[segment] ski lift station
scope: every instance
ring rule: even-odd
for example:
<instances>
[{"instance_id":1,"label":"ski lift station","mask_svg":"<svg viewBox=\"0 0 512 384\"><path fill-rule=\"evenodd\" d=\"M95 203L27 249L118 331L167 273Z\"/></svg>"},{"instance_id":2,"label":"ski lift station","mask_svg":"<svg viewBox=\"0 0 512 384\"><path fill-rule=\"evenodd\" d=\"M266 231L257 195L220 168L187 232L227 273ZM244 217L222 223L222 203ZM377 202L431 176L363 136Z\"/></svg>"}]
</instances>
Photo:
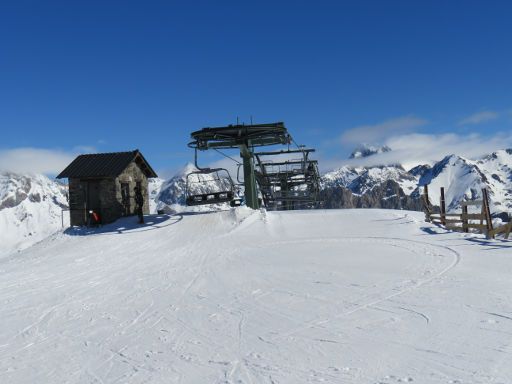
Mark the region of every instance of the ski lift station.
<instances>
[{"instance_id":1,"label":"ski lift station","mask_svg":"<svg viewBox=\"0 0 512 384\"><path fill-rule=\"evenodd\" d=\"M192 141L187 145L194 150L194 162L197 169L186 176L186 204L190 206L227 203L233 207L244 204L253 209L264 207L269 210L284 210L314 208L319 205L319 185L320 179L317 162L309 157L315 150L297 145L281 121L276 123L251 125L241 124L202 129L191 133ZM75 226L87 225L93 212L98 215L100 223L110 223L121 217L135 215L134 189L139 186L144 200L143 214L149 214L148 178L157 177L155 172L140 152L136 151L80 155L61 172L56 178L69 178L69 197L70 225ZM213 168L200 166L198 158L199 153L210 150L216 151L238 164L237 174L234 179L226 168ZM227 151L238 151L241 161L225 153Z\"/></svg>"},{"instance_id":2,"label":"ski lift station","mask_svg":"<svg viewBox=\"0 0 512 384\"><path fill-rule=\"evenodd\" d=\"M281 210L315 208L319 203L319 187L320 179L317 161L310 158L310 154L316 150L297 145L282 122L250 125L241 124L218 127L208 127L191 133L192 141L187 145L195 151L194 161L197 171L187 174L186 197L187 205L229 203L233 206L240 205L243 200L249 208L257 209L263 206L270 210ZM238 164L236 184L226 168L215 168L201 167L198 163L198 151L215 150ZM223 152L227 150L235 150L239 152L241 162ZM281 146L277 151L258 151L263 147L274 147ZM236 193L243 188L243 197Z\"/></svg>"},{"instance_id":3,"label":"ski lift station","mask_svg":"<svg viewBox=\"0 0 512 384\"><path fill-rule=\"evenodd\" d=\"M94 212L99 215L99 222L104 223L110 223L124 216L135 215L135 188L139 187L142 193L144 201L143 214L149 214L148 178L158 177L157 175L139 150L126 152L87 154L81 155L74 159L56 178L69 178L69 200L70 226L80 226L88 224L90 213Z\"/></svg>"}]
</instances>

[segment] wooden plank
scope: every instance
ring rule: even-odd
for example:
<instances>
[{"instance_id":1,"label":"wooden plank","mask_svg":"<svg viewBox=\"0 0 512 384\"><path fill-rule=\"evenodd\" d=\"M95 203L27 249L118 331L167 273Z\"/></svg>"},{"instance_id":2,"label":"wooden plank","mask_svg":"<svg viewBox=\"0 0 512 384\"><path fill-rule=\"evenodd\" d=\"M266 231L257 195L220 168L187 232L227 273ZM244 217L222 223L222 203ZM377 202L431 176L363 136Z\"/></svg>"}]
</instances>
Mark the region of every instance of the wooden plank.
<instances>
[{"instance_id":1,"label":"wooden plank","mask_svg":"<svg viewBox=\"0 0 512 384\"><path fill-rule=\"evenodd\" d=\"M461 223L464 221L461 219L445 219L445 222L448 223Z\"/></svg>"},{"instance_id":2,"label":"wooden plank","mask_svg":"<svg viewBox=\"0 0 512 384\"><path fill-rule=\"evenodd\" d=\"M504 238L507 239L508 239L509 236L511 231L512 231L512 221L508 223L498 227L492 230L492 235L496 235L502 233L504 234Z\"/></svg>"},{"instance_id":3,"label":"wooden plank","mask_svg":"<svg viewBox=\"0 0 512 384\"><path fill-rule=\"evenodd\" d=\"M485 230L487 229L487 225L485 224L478 224L468 223L467 226L469 228L473 228L478 229Z\"/></svg>"},{"instance_id":4,"label":"wooden plank","mask_svg":"<svg viewBox=\"0 0 512 384\"><path fill-rule=\"evenodd\" d=\"M484 217L484 215L480 213L470 213L466 214L462 213L450 213L445 215L447 216L445 217L462 217L467 214L467 218L473 220L478 220L482 217ZM435 216L440 217L440 214L432 214L432 216Z\"/></svg>"},{"instance_id":5,"label":"wooden plank","mask_svg":"<svg viewBox=\"0 0 512 384\"><path fill-rule=\"evenodd\" d=\"M479 214L474 214L464 213L460 215L462 219L474 220L478 220L485 219L485 215Z\"/></svg>"},{"instance_id":6,"label":"wooden plank","mask_svg":"<svg viewBox=\"0 0 512 384\"><path fill-rule=\"evenodd\" d=\"M508 225L504 225L493 229L492 233L496 235L497 234L506 232L508 228Z\"/></svg>"},{"instance_id":7,"label":"wooden plank","mask_svg":"<svg viewBox=\"0 0 512 384\"><path fill-rule=\"evenodd\" d=\"M484 223L483 225L477 224L472 224L471 223L467 224L467 226L468 230L470 228L478 229L482 231L483 231L486 229L486 225ZM466 228L462 226L458 226L454 224L446 224L445 228L450 229L455 229L463 231L467 230L466 229Z\"/></svg>"},{"instance_id":8,"label":"wooden plank","mask_svg":"<svg viewBox=\"0 0 512 384\"><path fill-rule=\"evenodd\" d=\"M461 202L462 207L463 206L482 205L483 203L483 201L481 200L476 200L474 201L467 201Z\"/></svg>"}]
</instances>

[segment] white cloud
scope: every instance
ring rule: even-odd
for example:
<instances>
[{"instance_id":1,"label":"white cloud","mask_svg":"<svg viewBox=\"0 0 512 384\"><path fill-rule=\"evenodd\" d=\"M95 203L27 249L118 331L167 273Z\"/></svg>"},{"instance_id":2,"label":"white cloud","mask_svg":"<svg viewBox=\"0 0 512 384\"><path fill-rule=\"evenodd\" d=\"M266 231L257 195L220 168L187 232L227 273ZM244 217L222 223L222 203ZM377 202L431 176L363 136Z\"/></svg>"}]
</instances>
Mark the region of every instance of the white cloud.
<instances>
[{"instance_id":1,"label":"white cloud","mask_svg":"<svg viewBox=\"0 0 512 384\"><path fill-rule=\"evenodd\" d=\"M487 110L486 111L482 111L471 115L459 121L458 125L474 125L479 124L493 120L497 119L499 116L498 112Z\"/></svg>"},{"instance_id":2,"label":"white cloud","mask_svg":"<svg viewBox=\"0 0 512 384\"><path fill-rule=\"evenodd\" d=\"M57 174L65 168L75 157L76 153L59 150L25 147L20 148L8 149L0 149L0 170L22 173L41 173L53 175Z\"/></svg>"},{"instance_id":3,"label":"white cloud","mask_svg":"<svg viewBox=\"0 0 512 384\"><path fill-rule=\"evenodd\" d=\"M500 149L512 147L512 133L508 132L503 132L490 137L484 137L476 133L465 134L463 135L454 133L438 134L424 134L414 133L402 135L397 135L390 138L383 142L390 147L392 151L364 158L338 161L337 165L364 166L396 164L402 164L407 170L419 164L431 164L442 159L447 155L454 154L468 158L477 158ZM328 158L327 162L333 169L334 160ZM322 170L326 168L322 164Z\"/></svg>"},{"instance_id":4,"label":"white cloud","mask_svg":"<svg viewBox=\"0 0 512 384\"><path fill-rule=\"evenodd\" d=\"M429 123L424 119L411 115L390 119L380 123L372 125L357 126L346 131L341 135L341 140L343 144L356 144L367 143L374 144L380 142L388 137L405 133L410 132L414 129Z\"/></svg>"}]
</instances>

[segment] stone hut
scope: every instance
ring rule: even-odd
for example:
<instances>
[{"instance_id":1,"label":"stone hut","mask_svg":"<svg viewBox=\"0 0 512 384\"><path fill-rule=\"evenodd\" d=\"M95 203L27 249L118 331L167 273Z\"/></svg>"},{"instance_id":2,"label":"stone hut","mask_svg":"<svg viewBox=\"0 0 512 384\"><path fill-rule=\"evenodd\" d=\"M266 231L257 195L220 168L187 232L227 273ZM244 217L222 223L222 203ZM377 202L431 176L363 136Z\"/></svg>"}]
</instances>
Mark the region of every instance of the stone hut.
<instances>
[{"instance_id":1,"label":"stone hut","mask_svg":"<svg viewBox=\"0 0 512 384\"><path fill-rule=\"evenodd\" d=\"M57 178L69 178L69 192L70 224L79 226L88 224L90 210L98 213L102 223L110 223L121 217L136 214L135 196L134 187L140 186L144 199L144 205L143 210L144 214L149 214L148 178L158 177L156 173L138 150L126 152L106 153L80 155L59 174Z\"/></svg>"}]
</instances>

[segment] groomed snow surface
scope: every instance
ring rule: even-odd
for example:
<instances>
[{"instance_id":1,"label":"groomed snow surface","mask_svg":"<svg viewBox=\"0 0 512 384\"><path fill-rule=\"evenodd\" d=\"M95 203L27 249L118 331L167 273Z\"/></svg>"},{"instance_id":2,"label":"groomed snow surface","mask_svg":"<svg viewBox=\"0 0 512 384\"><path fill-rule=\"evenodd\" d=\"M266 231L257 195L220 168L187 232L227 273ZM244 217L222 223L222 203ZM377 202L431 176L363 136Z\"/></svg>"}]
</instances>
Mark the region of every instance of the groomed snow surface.
<instances>
[{"instance_id":1,"label":"groomed snow surface","mask_svg":"<svg viewBox=\"0 0 512 384\"><path fill-rule=\"evenodd\" d=\"M343 210L267 213L240 208L230 211L200 214L148 217L146 225L138 227L131 218L91 231L70 230L53 236L24 251L0 259L0 383L467 383L512 383L512 243L447 232L424 222L422 213L384 210Z\"/></svg>"}]
</instances>

